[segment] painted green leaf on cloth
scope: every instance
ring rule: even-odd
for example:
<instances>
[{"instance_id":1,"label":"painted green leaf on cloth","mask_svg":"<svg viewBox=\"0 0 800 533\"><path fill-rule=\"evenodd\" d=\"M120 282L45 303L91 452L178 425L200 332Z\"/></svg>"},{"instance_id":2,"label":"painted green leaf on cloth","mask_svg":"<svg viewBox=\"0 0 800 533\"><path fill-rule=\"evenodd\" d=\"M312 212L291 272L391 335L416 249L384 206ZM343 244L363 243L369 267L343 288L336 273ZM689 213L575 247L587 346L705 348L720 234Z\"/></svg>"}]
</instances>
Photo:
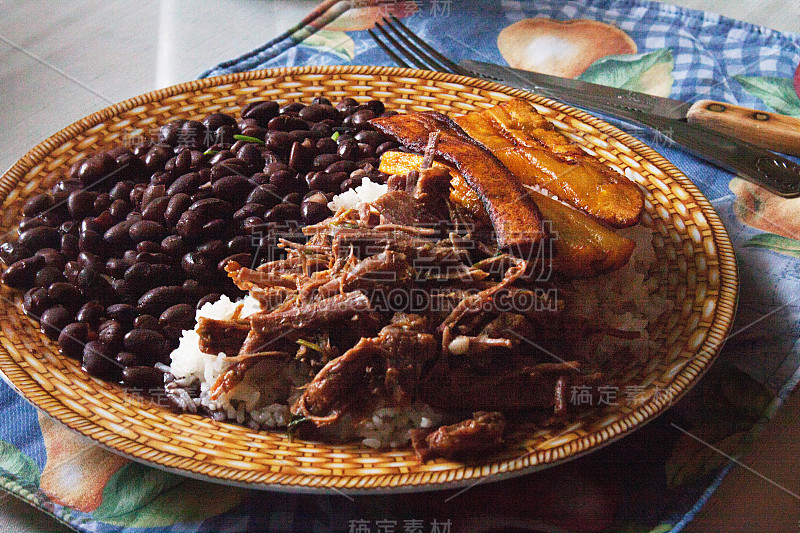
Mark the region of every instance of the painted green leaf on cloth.
<instances>
[{"instance_id":1,"label":"painted green leaf on cloth","mask_svg":"<svg viewBox=\"0 0 800 533\"><path fill-rule=\"evenodd\" d=\"M353 59L355 55L355 43L351 37L344 32L340 31L325 30L323 29L315 32L304 38L300 43L301 45L332 53L344 60L349 61Z\"/></svg>"},{"instance_id":2,"label":"painted green leaf on cloth","mask_svg":"<svg viewBox=\"0 0 800 533\"><path fill-rule=\"evenodd\" d=\"M673 82L674 59L671 49L661 49L649 53L626 55L613 55L602 58L594 63L577 78L584 81L665 97L669 96Z\"/></svg>"},{"instance_id":3,"label":"painted green leaf on cloth","mask_svg":"<svg viewBox=\"0 0 800 533\"><path fill-rule=\"evenodd\" d=\"M38 487L40 482L40 472L35 462L29 457L24 454L15 446L5 441L0 440L0 468L16 477L18 483L27 486L33 486Z\"/></svg>"},{"instance_id":4,"label":"painted green leaf on cloth","mask_svg":"<svg viewBox=\"0 0 800 533\"><path fill-rule=\"evenodd\" d=\"M800 241L771 233L765 233L754 236L743 245L747 247L765 248L792 257L800 258Z\"/></svg>"},{"instance_id":5,"label":"painted green leaf on cloth","mask_svg":"<svg viewBox=\"0 0 800 533\"><path fill-rule=\"evenodd\" d=\"M159 527L181 522L202 520L225 512L237 504L242 498L242 489L194 480L142 465L132 461L115 473L104 489L102 503L92 514L93 518L106 523L129 527Z\"/></svg>"},{"instance_id":6,"label":"painted green leaf on cloth","mask_svg":"<svg viewBox=\"0 0 800 533\"><path fill-rule=\"evenodd\" d=\"M789 78L746 76L739 75L734 77L744 88L747 92L759 98L774 111L784 114L796 117L800 117L800 98L795 91L792 80Z\"/></svg>"},{"instance_id":7,"label":"painted green leaf on cloth","mask_svg":"<svg viewBox=\"0 0 800 533\"><path fill-rule=\"evenodd\" d=\"M665 523L663 523L650 530L648 533L666 533L673 530L674 526L673 524Z\"/></svg>"}]
</instances>

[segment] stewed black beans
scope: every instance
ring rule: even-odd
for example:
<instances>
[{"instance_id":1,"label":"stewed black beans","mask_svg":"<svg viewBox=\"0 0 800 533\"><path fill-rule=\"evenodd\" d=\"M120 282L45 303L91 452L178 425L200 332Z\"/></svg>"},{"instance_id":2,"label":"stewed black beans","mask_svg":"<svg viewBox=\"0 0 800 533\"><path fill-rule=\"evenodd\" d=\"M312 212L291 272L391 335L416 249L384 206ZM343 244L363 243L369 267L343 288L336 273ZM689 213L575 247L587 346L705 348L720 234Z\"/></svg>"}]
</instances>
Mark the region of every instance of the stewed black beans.
<instances>
[{"instance_id":1,"label":"stewed black beans","mask_svg":"<svg viewBox=\"0 0 800 533\"><path fill-rule=\"evenodd\" d=\"M213 113L200 120L175 120L160 127L157 138L96 153L74 164L49 191L33 196L23 206L18 239L0 244L0 258L6 267L1 281L25 292L22 304L27 315L39 320L43 332L58 343L62 355L80 360L85 371L97 377L143 388L160 387L162 375L152 365L167 362L183 330L193 328L195 309L226 294L232 297L243 296L227 277L225 267L230 260L249 265L274 258L275 248L265 249L280 232L297 228L297 223L316 224L332 214L326 205L334 195L359 185L365 177L381 182L387 177L377 170L380 154L398 145L369 125L370 118L393 113L377 100L361 103L349 98L334 104L320 96L308 104L265 101L247 103L238 119L223 113Z\"/></svg>"}]
</instances>

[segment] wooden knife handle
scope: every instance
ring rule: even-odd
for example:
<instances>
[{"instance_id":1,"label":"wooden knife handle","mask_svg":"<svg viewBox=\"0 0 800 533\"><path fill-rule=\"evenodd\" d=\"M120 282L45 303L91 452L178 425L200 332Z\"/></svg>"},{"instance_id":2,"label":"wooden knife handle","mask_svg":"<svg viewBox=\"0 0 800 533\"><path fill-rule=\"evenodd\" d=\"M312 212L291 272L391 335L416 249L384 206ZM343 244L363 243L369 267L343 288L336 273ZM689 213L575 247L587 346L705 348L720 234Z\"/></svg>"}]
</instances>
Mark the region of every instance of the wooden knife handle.
<instances>
[{"instance_id":1,"label":"wooden knife handle","mask_svg":"<svg viewBox=\"0 0 800 533\"><path fill-rule=\"evenodd\" d=\"M800 119L780 114L761 111L726 103L707 100L701 100L692 105L687 114L687 118L690 123L701 125L707 128L751 143L778 152L794 155L800 155Z\"/></svg>"}]
</instances>

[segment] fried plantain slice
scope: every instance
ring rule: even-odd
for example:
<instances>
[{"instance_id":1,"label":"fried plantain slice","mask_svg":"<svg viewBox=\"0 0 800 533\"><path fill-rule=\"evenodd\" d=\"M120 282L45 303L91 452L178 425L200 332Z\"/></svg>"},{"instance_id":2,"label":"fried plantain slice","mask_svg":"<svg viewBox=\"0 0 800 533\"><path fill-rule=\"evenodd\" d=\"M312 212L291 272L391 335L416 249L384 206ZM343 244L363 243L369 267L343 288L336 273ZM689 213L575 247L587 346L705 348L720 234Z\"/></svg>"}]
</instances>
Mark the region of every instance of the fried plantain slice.
<instances>
[{"instance_id":1,"label":"fried plantain slice","mask_svg":"<svg viewBox=\"0 0 800 533\"><path fill-rule=\"evenodd\" d=\"M532 104L523 100L515 99L485 110L472 112L454 119L470 136L484 145L495 154L500 161L526 185L542 187L563 201L585 212L614 227L626 227L634 225L639 221L644 205L643 195L634 183L597 160L556 130L548 121L537 112Z\"/></svg>"},{"instance_id":2,"label":"fried plantain slice","mask_svg":"<svg viewBox=\"0 0 800 533\"><path fill-rule=\"evenodd\" d=\"M569 277L578 278L592 277L616 270L627 264L635 247L635 242L616 233L579 210L532 190L531 192L541 209L544 219L551 221L556 253L551 262L555 271Z\"/></svg>"},{"instance_id":3,"label":"fried plantain slice","mask_svg":"<svg viewBox=\"0 0 800 533\"><path fill-rule=\"evenodd\" d=\"M499 247L524 256L530 253L541 240L547 236L540 212L531 196L517 178L490 152L463 132L452 120L437 112L420 112L377 118L370 121L374 126L412 150L424 151L431 133L440 132L435 156L453 164L479 197L491 220Z\"/></svg>"},{"instance_id":4,"label":"fried plantain slice","mask_svg":"<svg viewBox=\"0 0 800 533\"><path fill-rule=\"evenodd\" d=\"M622 236L580 211L534 191L530 191L540 209L544 220L549 220L555 243L555 254L552 265L555 271L563 275L574 278L592 277L621 268L628 262L635 246L634 242ZM486 216L480 199L454 167L434 161L433 165L448 168L451 175L451 201L464 206L480 218ZM421 155L403 152L389 151L383 154L380 161L379 170L388 174L406 174L412 170L418 170L423 160Z\"/></svg>"}]
</instances>

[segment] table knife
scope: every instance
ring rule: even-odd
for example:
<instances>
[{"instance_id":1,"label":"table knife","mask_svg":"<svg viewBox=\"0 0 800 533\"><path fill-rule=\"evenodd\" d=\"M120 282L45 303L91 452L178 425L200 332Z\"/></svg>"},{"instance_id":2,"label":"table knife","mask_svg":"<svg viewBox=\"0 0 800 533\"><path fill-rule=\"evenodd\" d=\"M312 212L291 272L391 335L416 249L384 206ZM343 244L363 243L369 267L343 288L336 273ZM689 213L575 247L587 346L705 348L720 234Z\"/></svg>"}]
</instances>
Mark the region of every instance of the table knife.
<instances>
[{"instance_id":1,"label":"table knife","mask_svg":"<svg viewBox=\"0 0 800 533\"><path fill-rule=\"evenodd\" d=\"M696 155L784 197L800 197L800 165L767 149L708 128L708 120L699 125L695 119L690 123L688 115L693 105L685 102L586 82L516 69L510 67L465 59L459 64L479 78L491 80L585 108L603 112L654 129L665 139L680 145ZM721 106L730 106L730 104L715 103ZM711 114L718 111L706 110Z\"/></svg>"}]
</instances>

